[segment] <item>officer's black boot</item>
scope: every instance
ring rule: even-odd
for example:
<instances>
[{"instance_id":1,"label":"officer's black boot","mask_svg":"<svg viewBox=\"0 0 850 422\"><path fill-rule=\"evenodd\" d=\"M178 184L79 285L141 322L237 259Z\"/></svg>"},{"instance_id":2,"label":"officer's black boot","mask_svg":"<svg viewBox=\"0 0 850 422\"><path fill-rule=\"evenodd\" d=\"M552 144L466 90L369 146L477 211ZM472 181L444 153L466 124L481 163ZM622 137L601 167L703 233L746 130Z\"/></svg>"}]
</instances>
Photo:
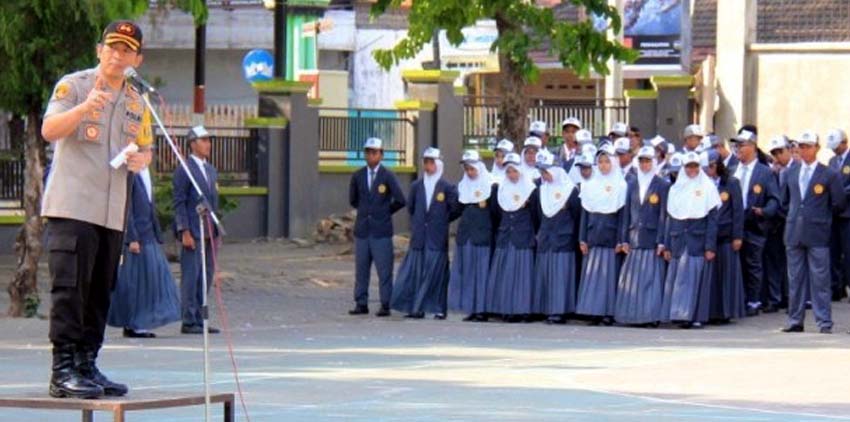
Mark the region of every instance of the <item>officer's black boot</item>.
<instances>
[{"instance_id":1,"label":"officer's black boot","mask_svg":"<svg viewBox=\"0 0 850 422\"><path fill-rule=\"evenodd\" d=\"M80 374L75 363L75 351L76 347L73 345L55 345L53 348L53 357L52 374L49 387L49 392L50 396L58 398L75 398L92 399L100 397L104 394L104 389Z\"/></svg>"},{"instance_id":2,"label":"officer's black boot","mask_svg":"<svg viewBox=\"0 0 850 422\"><path fill-rule=\"evenodd\" d=\"M113 382L100 372L96 365L96 361L100 346L87 345L83 345L78 348L76 357L77 367L81 375L85 377L92 382L102 388L105 396L125 396L128 392L128 386Z\"/></svg>"}]
</instances>

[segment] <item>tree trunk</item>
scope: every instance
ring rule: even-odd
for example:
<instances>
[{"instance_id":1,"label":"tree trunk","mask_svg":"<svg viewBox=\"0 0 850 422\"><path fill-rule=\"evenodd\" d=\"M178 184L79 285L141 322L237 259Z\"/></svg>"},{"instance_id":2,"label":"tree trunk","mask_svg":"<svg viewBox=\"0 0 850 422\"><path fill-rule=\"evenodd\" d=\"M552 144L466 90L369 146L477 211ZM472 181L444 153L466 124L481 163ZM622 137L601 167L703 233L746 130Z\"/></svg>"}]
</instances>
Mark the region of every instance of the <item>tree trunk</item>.
<instances>
[{"instance_id":1,"label":"tree trunk","mask_svg":"<svg viewBox=\"0 0 850 422\"><path fill-rule=\"evenodd\" d=\"M499 136L510 139L521 148L522 143L528 135L528 102L524 91L525 81L520 70L503 51L499 50L499 62L501 78L501 97L499 113ZM496 18L497 28L500 34L513 29L513 25L497 14Z\"/></svg>"},{"instance_id":2,"label":"tree trunk","mask_svg":"<svg viewBox=\"0 0 850 422\"><path fill-rule=\"evenodd\" d=\"M17 257L17 268L7 289L10 296L10 306L7 314L13 317L31 317L36 315L40 301L38 293L37 278L38 264L42 249L42 241L43 226L40 214L40 206L42 197L43 185L42 149L43 143L39 132L41 124L40 113L34 110L28 115L24 148L25 168L25 181L24 198L25 220L16 238L15 249Z\"/></svg>"}]
</instances>

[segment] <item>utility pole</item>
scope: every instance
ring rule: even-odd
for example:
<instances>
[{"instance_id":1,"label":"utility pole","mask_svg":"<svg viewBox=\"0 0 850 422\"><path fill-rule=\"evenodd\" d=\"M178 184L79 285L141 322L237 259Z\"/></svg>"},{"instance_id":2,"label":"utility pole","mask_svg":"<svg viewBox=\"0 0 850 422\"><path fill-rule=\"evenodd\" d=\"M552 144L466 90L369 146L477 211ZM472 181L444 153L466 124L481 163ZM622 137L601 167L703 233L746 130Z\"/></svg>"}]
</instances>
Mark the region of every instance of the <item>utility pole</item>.
<instances>
[{"instance_id":1,"label":"utility pole","mask_svg":"<svg viewBox=\"0 0 850 422\"><path fill-rule=\"evenodd\" d=\"M286 0L275 0L274 11L274 67L273 76L277 79L286 79L286 67L287 19Z\"/></svg>"},{"instance_id":2,"label":"utility pole","mask_svg":"<svg viewBox=\"0 0 850 422\"><path fill-rule=\"evenodd\" d=\"M193 123L196 125L203 125L205 120L205 70L206 36L206 24L196 26L195 41L195 59L194 80ZM205 6L206 6L206 0L202 0Z\"/></svg>"}]
</instances>

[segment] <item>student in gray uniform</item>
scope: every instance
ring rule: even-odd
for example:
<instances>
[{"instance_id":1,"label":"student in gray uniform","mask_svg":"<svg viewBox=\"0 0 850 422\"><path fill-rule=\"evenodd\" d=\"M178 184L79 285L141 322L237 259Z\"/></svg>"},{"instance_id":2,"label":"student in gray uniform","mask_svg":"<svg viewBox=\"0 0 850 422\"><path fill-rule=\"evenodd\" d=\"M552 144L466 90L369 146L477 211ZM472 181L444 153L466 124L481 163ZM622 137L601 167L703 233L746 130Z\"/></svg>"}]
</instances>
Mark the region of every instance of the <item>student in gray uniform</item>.
<instances>
[{"instance_id":1,"label":"student in gray uniform","mask_svg":"<svg viewBox=\"0 0 850 422\"><path fill-rule=\"evenodd\" d=\"M368 305L369 283L373 261L378 274L381 307L375 316L384 317L390 316L390 303L392 295L392 280L394 260L392 215L406 206L405 198L395 174L380 163L383 157L382 139L368 138L364 147L367 165L352 175L349 191L349 202L357 211L354 230L355 244L355 262L356 260L354 299L356 304L355 308L349 311L349 315L363 315L369 313Z\"/></svg>"},{"instance_id":2,"label":"student in gray uniform","mask_svg":"<svg viewBox=\"0 0 850 422\"><path fill-rule=\"evenodd\" d=\"M798 141L800 149L801 164L790 170L782 194L782 207L787 210L785 233L789 284L789 308L787 325L783 328L782 332L804 332L806 289L810 290L813 310L819 331L825 334L832 334L830 262L829 242L832 228L832 214L844 209L846 197L838 172L817 162L818 138L814 132L808 131L802 134Z\"/></svg>"},{"instance_id":3,"label":"student in gray uniform","mask_svg":"<svg viewBox=\"0 0 850 422\"><path fill-rule=\"evenodd\" d=\"M850 207L847 207L833 216L834 229L832 233L831 244L831 259L832 301L838 301L847 297L847 288L850 283ZM846 195L850 193L850 150L845 132L840 129L834 129L827 134L826 139L827 147L831 149L836 155L829 160L829 167L838 173Z\"/></svg>"},{"instance_id":4,"label":"student in gray uniform","mask_svg":"<svg viewBox=\"0 0 850 422\"><path fill-rule=\"evenodd\" d=\"M638 152L639 167L635 176L628 180L628 191L625 209L625 216L622 228L625 232L623 236L627 241L623 247L626 256L620 275L617 288L615 318L618 323L648 326L657 326L662 319L660 312L663 299L663 292L666 264L663 258L667 195L670 183L657 175L654 163L655 152L652 146L644 146Z\"/></svg>"},{"instance_id":5,"label":"student in gray uniform","mask_svg":"<svg viewBox=\"0 0 850 422\"><path fill-rule=\"evenodd\" d=\"M667 206L668 218L665 231L665 259L669 261L662 310L665 322L670 321L679 323L682 328L700 328L707 320L698 319L697 311L704 282L711 282L704 272L705 262L716 259L717 209L722 204L716 185L700 168L701 161L698 153L688 152L683 155L683 166L669 192Z\"/></svg>"}]
</instances>

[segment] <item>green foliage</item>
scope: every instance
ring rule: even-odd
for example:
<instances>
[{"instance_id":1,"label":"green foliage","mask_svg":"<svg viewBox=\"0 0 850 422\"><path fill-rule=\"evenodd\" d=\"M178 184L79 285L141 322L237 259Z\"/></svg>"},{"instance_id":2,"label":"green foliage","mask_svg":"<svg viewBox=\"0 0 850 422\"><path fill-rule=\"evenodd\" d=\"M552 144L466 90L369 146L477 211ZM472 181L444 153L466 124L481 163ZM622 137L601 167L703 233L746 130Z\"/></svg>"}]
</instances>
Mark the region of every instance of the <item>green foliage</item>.
<instances>
[{"instance_id":1,"label":"green foliage","mask_svg":"<svg viewBox=\"0 0 850 422\"><path fill-rule=\"evenodd\" d=\"M23 317L28 318L32 318L37 316L41 300L37 292L33 292L25 297Z\"/></svg>"},{"instance_id":2,"label":"green foliage","mask_svg":"<svg viewBox=\"0 0 850 422\"><path fill-rule=\"evenodd\" d=\"M0 62L2 66L0 73L0 108L24 116L31 112L41 113L58 79L67 73L96 65L95 48L104 28L113 20L139 18L148 8L150 0L3 0L0 4ZM208 13L202 0L159 0L161 4L168 4L192 12L196 22L205 22Z\"/></svg>"},{"instance_id":3,"label":"green foliage","mask_svg":"<svg viewBox=\"0 0 850 422\"><path fill-rule=\"evenodd\" d=\"M491 47L513 63L525 80L535 81L539 71L530 56L530 52L548 47L548 52L565 66L580 76L588 76L592 70L600 74L608 74L607 61L611 58L622 61L631 62L637 59L637 53L619 43L606 40L606 34L595 30L590 20L575 22L556 20L551 8L537 6L534 1L522 0L412 0L408 22L409 26L407 36L391 49L377 50L373 53L375 59L385 70L397 64L403 59L412 58L430 41L435 30L444 29L450 44L459 45L463 40L462 29L475 24L478 20L491 19L496 21L499 34ZM588 15L604 16L611 29L617 34L621 29L621 19L616 9L608 5L606 0L570 0L575 6L583 6ZM383 14L389 8L399 8L403 0L377 0L370 11L373 18Z\"/></svg>"}]
</instances>

